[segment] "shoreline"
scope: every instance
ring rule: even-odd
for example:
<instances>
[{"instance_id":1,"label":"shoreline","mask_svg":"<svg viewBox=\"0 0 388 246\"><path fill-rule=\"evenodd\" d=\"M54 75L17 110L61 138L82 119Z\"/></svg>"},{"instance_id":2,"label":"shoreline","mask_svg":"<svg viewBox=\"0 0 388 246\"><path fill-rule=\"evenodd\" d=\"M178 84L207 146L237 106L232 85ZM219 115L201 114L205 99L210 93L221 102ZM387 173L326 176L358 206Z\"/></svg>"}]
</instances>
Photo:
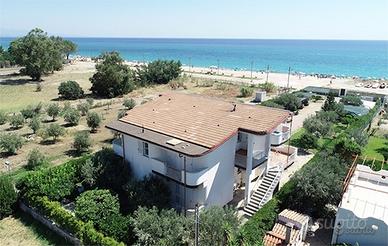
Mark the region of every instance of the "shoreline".
<instances>
[{"instance_id":1,"label":"shoreline","mask_svg":"<svg viewBox=\"0 0 388 246\"><path fill-rule=\"evenodd\" d=\"M388 85L388 80L378 80L364 79L356 77L332 78L334 77L319 78L319 77L306 74L290 74L288 84L288 74L286 73L268 72L268 82L272 82L279 87L289 87L298 90L303 89L309 86L313 86L337 89L345 88L346 89L355 91L381 94L388 95ZM235 71L234 69L197 67L182 66L183 73L189 76L191 76L198 78L208 79L240 84L261 84L267 82L267 72L262 72L252 71L252 80L250 71ZM83 64L90 69L94 69L95 62L89 57L83 57L83 59L73 59L71 64L75 65L85 63L91 63L89 64ZM138 67L144 64L144 63L133 61L123 61L132 68ZM387 84L386 88L380 88L373 85L380 84L384 83ZM368 88L364 87L368 84Z\"/></svg>"},{"instance_id":2,"label":"shoreline","mask_svg":"<svg viewBox=\"0 0 388 246\"><path fill-rule=\"evenodd\" d=\"M354 75L333 74L314 72L315 73L310 73L302 71L296 71L292 70L290 75L297 76L315 76L320 78L341 79L352 79L364 81L374 80L381 81L388 81L388 75L383 77L369 77ZM189 71L191 67L195 72L203 71L199 73L207 73L209 72L214 74L212 75L221 75L226 73L230 74L237 73L237 74L242 73L251 73L251 69L243 68L238 68L240 69L224 67L219 67L219 69L214 65L206 67L204 66L195 66L182 63L182 68ZM127 60L124 59L124 62L128 65L135 67L149 63L149 61ZM72 61L91 61L96 57L75 55L70 57ZM269 72L271 74L288 74L287 72L270 69ZM264 69L257 70L252 70L253 74L265 74L268 72Z\"/></svg>"}]
</instances>

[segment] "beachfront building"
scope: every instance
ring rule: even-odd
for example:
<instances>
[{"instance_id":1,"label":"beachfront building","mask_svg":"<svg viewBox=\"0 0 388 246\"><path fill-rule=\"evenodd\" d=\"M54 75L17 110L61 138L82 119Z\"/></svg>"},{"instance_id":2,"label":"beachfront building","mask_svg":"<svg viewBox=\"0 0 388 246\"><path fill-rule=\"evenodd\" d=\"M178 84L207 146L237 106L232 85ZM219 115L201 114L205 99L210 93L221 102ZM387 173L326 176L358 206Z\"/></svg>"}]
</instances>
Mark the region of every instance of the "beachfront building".
<instances>
[{"instance_id":1,"label":"beachfront building","mask_svg":"<svg viewBox=\"0 0 388 246\"><path fill-rule=\"evenodd\" d=\"M121 134L120 138L114 141L113 146L115 152L123 157L129 164L135 176L140 179L147 175L153 174L158 175L167 181L172 193L173 206L184 211L194 208L196 205L205 207L216 205L222 206L228 203L233 199L236 190L242 190L246 214L251 215L269 200L277 186L284 167L289 164L294 155L288 155L290 147L281 146L271 152L271 134L292 119L289 111L253 105L235 104L230 102L194 95L174 93L160 96L154 100L128 111L127 115L117 121L110 123L106 127Z\"/></svg>"},{"instance_id":2,"label":"beachfront building","mask_svg":"<svg viewBox=\"0 0 388 246\"><path fill-rule=\"evenodd\" d=\"M307 233L310 219L308 216L291 210L285 209L279 214L276 222L271 231L267 232L263 240L263 246L280 246L284 245L291 246L306 246L310 244L304 242L306 238Z\"/></svg>"},{"instance_id":3,"label":"beachfront building","mask_svg":"<svg viewBox=\"0 0 388 246\"><path fill-rule=\"evenodd\" d=\"M369 166L363 165L354 165L351 169L345 183L344 193L336 215L332 239L332 244L346 243L352 245L375 245L377 246L388 245L388 171L384 170L376 171L372 170ZM381 162L373 161L379 169L384 166L385 162Z\"/></svg>"}]
</instances>

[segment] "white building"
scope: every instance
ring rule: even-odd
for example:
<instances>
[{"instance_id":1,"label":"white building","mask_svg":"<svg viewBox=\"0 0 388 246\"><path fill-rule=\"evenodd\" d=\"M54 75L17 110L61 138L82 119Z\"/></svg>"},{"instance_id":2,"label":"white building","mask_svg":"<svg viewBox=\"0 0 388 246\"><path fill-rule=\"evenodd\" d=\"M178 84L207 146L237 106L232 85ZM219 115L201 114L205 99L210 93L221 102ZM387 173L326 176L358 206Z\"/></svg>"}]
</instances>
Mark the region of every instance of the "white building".
<instances>
[{"instance_id":1,"label":"white building","mask_svg":"<svg viewBox=\"0 0 388 246\"><path fill-rule=\"evenodd\" d=\"M295 149L291 148L292 155L283 155L283 159L271 158L271 134L284 126L289 128L290 112L268 107L237 104L233 104L229 102L194 95L176 94L161 95L155 100L139 106L127 112L126 116L117 121L110 123L106 127L121 134L121 138L114 141L113 146L115 152L123 157L128 161L135 176L140 179L149 174L155 174L164 178L168 183L172 192L173 206L179 209L192 209L197 205L201 206L224 205L232 200L236 189L243 187L246 213L250 216L269 199L277 186L284 166L288 165L293 159L296 153ZM281 151L277 151L274 155L278 157Z\"/></svg>"},{"instance_id":2,"label":"white building","mask_svg":"<svg viewBox=\"0 0 388 246\"><path fill-rule=\"evenodd\" d=\"M388 245L388 182L387 178L388 174L387 170L373 171L370 167L363 165L354 165L350 172L348 181L346 182L345 191L337 212L332 239L332 243L348 243L352 245L385 246ZM384 163L379 162L379 166Z\"/></svg>"}]
</instances>

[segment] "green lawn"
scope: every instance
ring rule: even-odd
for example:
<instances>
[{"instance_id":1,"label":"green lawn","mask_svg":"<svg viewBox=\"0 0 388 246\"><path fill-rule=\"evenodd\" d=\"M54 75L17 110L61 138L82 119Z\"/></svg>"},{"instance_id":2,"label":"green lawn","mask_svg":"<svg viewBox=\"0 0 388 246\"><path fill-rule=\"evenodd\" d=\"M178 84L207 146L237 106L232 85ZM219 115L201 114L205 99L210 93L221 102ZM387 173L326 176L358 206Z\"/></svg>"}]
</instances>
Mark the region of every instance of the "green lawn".
<instances>
[{"instance_id":1,"label":"green lawn","mask_svg":"<svg viewBox=\"0 0 388 246\"><path fill-rule=\"evenodd\" d=\"M30 246L53 245L66 245L65 241L54 233L49 230L43 225L36 221L28 215L22 212L17 212L15 215L7 217L1 220L0 221L0 245L26 245Z\"/></svg>"},{"instance_id":2,"label":"green lawn","mask_svg":"<svg viewBox=\"0 0 388 246\"><path fill-rule=\"evenodd\" d=\"M379 160L387 159L388 155L388 140L382 137L372 136L368 139L368 143L365 147L362 153L364 157L365 155L369 158L375 158Z\"/></svg>"}]
</instances>

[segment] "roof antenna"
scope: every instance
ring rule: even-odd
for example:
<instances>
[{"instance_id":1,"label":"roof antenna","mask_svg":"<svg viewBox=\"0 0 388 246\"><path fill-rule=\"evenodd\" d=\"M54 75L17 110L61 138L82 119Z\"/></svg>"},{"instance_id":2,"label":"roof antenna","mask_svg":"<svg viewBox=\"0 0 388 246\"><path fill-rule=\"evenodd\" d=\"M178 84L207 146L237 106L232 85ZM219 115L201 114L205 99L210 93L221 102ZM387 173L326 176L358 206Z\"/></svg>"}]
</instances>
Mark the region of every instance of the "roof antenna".
<instances>
[{"instance_id":1,"label":"roof antenna","mask_svg":"<svg viewBox=\"0 0 388 246\"><path fill-rule=\"evenodd\" d=\"M232 112L236 111L236 104L233 104L233 109L230 111Z\"/></svg>"}]
</instances>

